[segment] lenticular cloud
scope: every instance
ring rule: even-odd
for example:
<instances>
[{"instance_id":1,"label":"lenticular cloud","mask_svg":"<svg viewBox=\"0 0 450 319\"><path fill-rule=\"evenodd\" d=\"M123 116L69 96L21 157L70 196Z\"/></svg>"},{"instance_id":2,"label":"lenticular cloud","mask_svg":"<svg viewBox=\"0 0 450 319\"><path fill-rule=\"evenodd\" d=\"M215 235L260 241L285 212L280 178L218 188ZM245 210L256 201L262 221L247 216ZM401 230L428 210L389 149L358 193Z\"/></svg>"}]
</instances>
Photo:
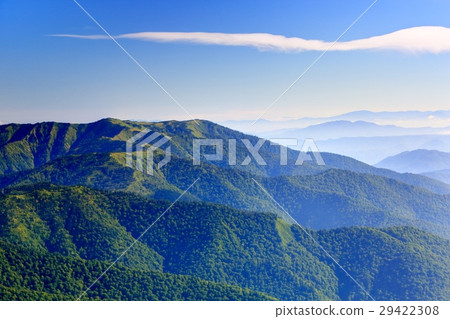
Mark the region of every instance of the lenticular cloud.
<instances>
[{"instance_id":1,"label":"lenticular cloud","mask_svg":"<svg viewBox=\"0 0 450 319\"><path fill-rule=\"evenodd\" d=\"M423 26L405 29L382 35L366 38L348 41L335 42L328 42L320 40L313 40L296 37L287 37L280 35L276 35L265 33L216 33L194 32L145 32L122 34L113 37L116 39L130 39L143 41L162 42L178 42L208 45L235 46L255 47L260 50L271 50L287 52L322 51L385 50L390 50L411 53L441 53L450 52L450 28L435 26ZM86 35L64 34L55 34L54 36L96 40L101 39L108 39L109 37L105 35Z\"/></svg>"}]
</instances>

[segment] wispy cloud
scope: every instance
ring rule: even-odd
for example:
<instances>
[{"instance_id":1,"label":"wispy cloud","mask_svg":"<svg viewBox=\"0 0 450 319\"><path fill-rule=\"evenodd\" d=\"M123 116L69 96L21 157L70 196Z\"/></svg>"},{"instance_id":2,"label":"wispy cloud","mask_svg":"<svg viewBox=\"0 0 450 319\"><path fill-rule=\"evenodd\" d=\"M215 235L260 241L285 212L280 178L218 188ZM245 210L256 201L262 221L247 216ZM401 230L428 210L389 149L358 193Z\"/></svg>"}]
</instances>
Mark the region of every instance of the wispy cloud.
<instances>
[{"instance_id":1,"label":"wispy cloud","mask_svg":"<svg viewBox=\"0 0 450 319\"><path fill-rule=\"evenodd\" d=\"M208 45L239 46L254 47L260 50L272 50L288 52L317 51L325 51L328 47L330 51L375 50L391 50L412 53L439 53L450 52L450 28L438 26L422 26L405 29L382 35L355 40L338 42L329 48L332 43L320 40L310 40L297 37L287 37L280 35L276 35L265 33L233 33L177 32L145 32L121 34L114 37L117 39L131 39L144 41L161 42L177 42L192 43ZM53 36L95 40L108 39L107 35L87 35L65 34L54 34Z\"/></svg>"}]
</instances>

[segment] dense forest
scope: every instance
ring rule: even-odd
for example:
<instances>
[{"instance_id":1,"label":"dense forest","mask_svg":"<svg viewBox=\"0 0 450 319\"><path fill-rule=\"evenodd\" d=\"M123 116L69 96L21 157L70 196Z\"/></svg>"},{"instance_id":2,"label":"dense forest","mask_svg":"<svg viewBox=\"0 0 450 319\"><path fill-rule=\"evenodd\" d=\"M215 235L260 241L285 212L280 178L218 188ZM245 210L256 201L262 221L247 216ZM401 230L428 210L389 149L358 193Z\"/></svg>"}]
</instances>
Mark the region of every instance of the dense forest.
<instances>
[{"instance_id":1,"label":"dense forest","mask_svg":"<svg viewBox=\"0 0 450 319\"><path fill-rule=\"evenodd\" d=\"M66 186L83 185L102 190L119 190L136 193L150 198L174 200L196 179L201 178L182 199L211 202L245 210L273 212L286 219L285 214L263 191L254 180L264 186L280 204L305 226L315 229L355 226L384 227L399 225L411 225L450 239L450 221L447 217L450 205L450 194L438 194L386 177L334 169L330 169L314 175L303 175L264 177L229 167L221 167L206 163L200 166L193 166L191 160L172 158L171 162L152 176L138 171L125 165L125 152L74 155L62 157L35 169L0 177L0 188L44 182Z\"/></svg>"},{"instance_id":2,"label":"dense forest","mask_svg":"<svg viewBox=\"0 0 450 319\"><path fill-rule=\"evenodd\" d=\"M141 300L276 300L271 296L235 286L202 280L196 277L170 274L159 271L146 271L118 265L108 271L87 293L83 294L87 288L86 283L91 283L110 265L104 262L64 256L60 254L51 254L44 250L36 250L0 241L0 292L1 300L78 300Z\"/></svg>"},{"instance_id":3,"label":"dense forest","mask_svg":"<svg viewBox=\"0 0 450 319\"><path fill-rule=\"evenodd\" d=\"M108 279L101 278L102 284L94 292L87 294L87 298L126 299L228 299L246 299L267 297L288 300L364 300L368 298L323 252L298 226L287 223L273 214L241 211L221 205L198 202L177 202L119 262L119 267L109 275L130 278L148 278L149 282L171 278L177 288L170 297L152 292L155 295L126 292L118 293L121 287L113 286L109 293ZM58 298L55 293L69 297L67 286L56 289L62 280L57 276L68 274L56 266L55 273L48 269L48 283L34 282L43 278L41 271L54 267L42 262L56 263L63 260L67 271L73 268L68 262L98 269L94 271L79 270L75 280L66 282L77 286L76 293L85 287L136 238L171 204L167 201L154 200L123 192L106 192L78 186L64 187L47 184L38 184L9 189L1 196L0 233L4 252L1 281L6 297L14 292L20 296L18 287L27 287L22 293L42 298ZM306 230L364 285L374 298L382 300L448 299L449 269L448 240L410 227L397 227L382 229L353 227L319 231ZM187 278L207 290L212 289L211 295L179 294L186 283ZM219 291L229 291L235 297L225 294L219 298ZM18 267L21 263L35 267ZM207 283L216 289L203 287Z\"/></svg>"}]
</instances>

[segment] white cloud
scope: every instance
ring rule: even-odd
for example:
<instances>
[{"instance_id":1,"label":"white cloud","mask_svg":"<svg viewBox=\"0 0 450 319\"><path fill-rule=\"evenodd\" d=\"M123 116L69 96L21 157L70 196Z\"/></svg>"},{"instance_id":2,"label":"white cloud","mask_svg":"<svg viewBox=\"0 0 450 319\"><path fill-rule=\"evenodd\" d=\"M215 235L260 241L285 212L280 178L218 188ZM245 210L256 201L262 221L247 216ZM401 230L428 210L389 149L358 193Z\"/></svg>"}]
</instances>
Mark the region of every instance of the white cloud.
<instances>
[{"instance_id":1,"label":"white cloud","mask_svg":"<svg viewBox=\"0 0 450 319\"><path fill-rule=\"evenodd\" d=\"M260 50L272 50L290 52L315 51L322 51L326 50L333 51L372 50L391 50L412 53L436 53L450 52L450 28L435 26L424 26L405 29L382 35L361 39L334 43L320 40L311 40L295 37L288 38L284 36L265 33L239 33L235 34L221 33L189 32L145 32L122 34L115 36L116 39L131 39L144 41L161 42L178 42L202 44L208 45L239 46L255 47ZM96 40L101 39L108 39L107 35L86 35L64 34L55 34L54 36Z\"/></svg>"}]
</instances>

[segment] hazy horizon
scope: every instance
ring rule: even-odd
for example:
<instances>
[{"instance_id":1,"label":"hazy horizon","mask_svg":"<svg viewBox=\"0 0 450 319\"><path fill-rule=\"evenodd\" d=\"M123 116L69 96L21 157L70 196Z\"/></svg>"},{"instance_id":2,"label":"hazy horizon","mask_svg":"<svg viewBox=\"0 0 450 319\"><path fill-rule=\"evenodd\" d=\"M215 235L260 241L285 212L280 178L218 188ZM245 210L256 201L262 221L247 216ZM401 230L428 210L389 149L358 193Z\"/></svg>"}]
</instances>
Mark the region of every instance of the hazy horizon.
<instances>
[{"instance_id":1,"label":"hazy horizon","mask_svg":"<svg viewBox=\"0 0 450 319\"><path fill-rule=\"evenodd\" d=\"M136 1L131 5L122 1L111 1L107 6L101 1L79 2L95 21L73 2L42 1L24 4L16 1L7 0L0 3L0 37L4 45L0 54L0 121L4 123L45 121L88 122L107 117L126 119L160 120L200 118L218 122L234 120L276 119L331 116L363 109L375 111L392 111L450 109L450 25L450 3L441 0L430 2L401 0L393 2L350 1L343 4L330 1L301 2L281 1L259 1L257 5L250 1L215 3L167 1L163 2ZM105 31L115 37L117 44L110 40Z\"/></svg>"}]
</instances>

